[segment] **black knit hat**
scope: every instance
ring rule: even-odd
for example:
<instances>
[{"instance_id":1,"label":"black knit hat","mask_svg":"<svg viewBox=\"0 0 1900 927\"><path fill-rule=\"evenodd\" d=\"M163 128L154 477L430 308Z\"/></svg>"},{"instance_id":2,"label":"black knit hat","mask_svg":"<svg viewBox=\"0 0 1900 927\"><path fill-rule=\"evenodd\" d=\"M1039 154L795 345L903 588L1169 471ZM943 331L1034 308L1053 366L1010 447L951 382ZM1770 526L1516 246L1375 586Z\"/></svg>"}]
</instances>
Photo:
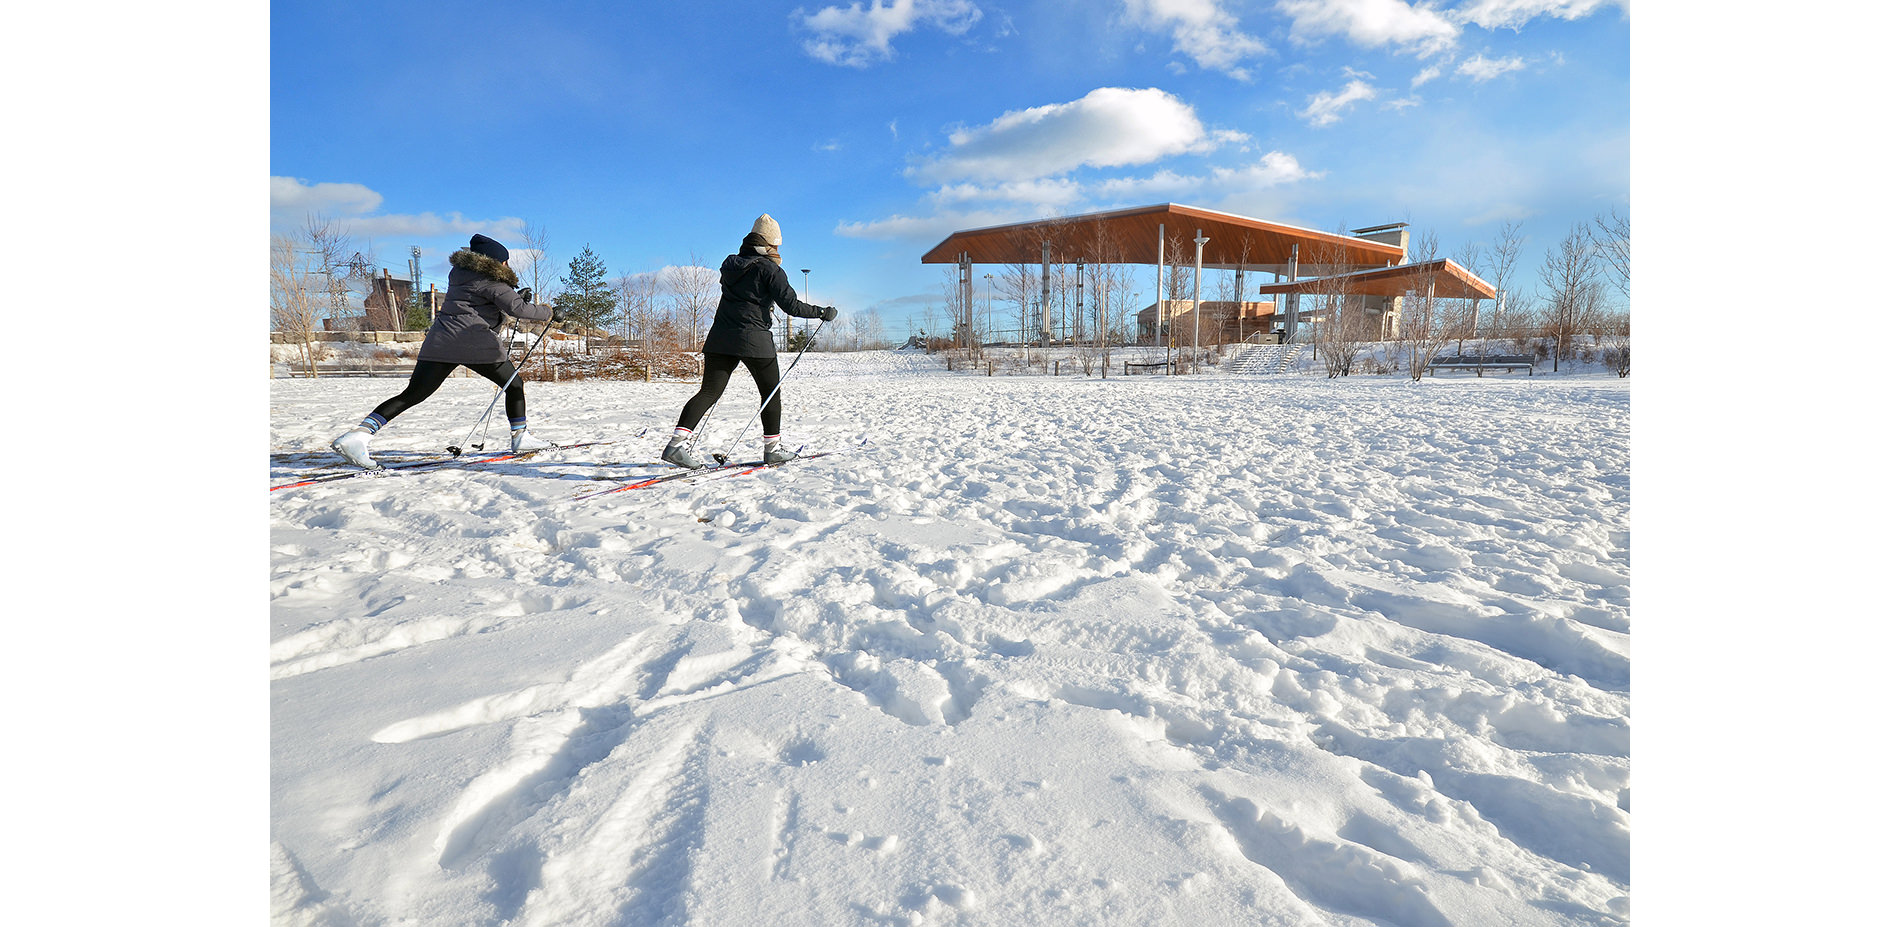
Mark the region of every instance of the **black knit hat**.
<instances>
[{"instance_id":1,"label":"black knit hat","mask_svg":"<svg viewBox=\"0 0 1900 927\"><path fill-rule=\"evenodd\" d=\"M469 247L472 250L506 264L509 258L509 253L507 248L497 241L481 234L476 234L471 237Z\"/></svg>"}]
</instances>

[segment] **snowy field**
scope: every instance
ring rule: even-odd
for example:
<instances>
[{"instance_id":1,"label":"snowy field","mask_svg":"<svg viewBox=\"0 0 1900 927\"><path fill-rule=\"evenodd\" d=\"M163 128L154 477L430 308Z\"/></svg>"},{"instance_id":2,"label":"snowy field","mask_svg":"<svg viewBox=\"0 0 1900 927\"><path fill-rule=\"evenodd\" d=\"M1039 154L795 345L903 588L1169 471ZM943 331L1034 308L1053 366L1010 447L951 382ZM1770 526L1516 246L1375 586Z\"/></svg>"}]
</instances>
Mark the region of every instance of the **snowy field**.
<instances>
[{"instance_id":1,"label":"snowy field","mask_svg":"<svg viewBox=\"0 0 1900 927\"><path fill-rule=\"evenodd\" d=\"M269 493L270 893L274 925L1389 925L1609 925L1631 919L1630 381L1600 374L1437 379L1195 376L1097 379L952 375L892 353L809 356L787 383L787 440L834 455L758 474L676 483L575 502L575 495L647 474L692 383L530 383L532 427L552 441L617 441L517 462L347 480ZM398 379L272 380L269 394L270 485L323 469L329 441L402 385ZM458 443L494 393L484 380L458 378L381 432L372 448L392 463ZM756 452L755 393L742 375L710 418L705 446Z\"/></svg>"}]
</instances>

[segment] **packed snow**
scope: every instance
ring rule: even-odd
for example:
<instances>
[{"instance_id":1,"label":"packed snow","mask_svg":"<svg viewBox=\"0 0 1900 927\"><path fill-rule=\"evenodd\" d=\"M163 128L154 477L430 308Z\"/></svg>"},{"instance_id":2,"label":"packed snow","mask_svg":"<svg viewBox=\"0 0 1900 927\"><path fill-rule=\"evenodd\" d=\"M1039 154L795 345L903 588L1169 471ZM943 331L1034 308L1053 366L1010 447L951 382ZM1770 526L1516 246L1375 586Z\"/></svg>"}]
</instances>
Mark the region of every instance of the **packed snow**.
<instances>
[{"instance_id":1,"label":"packed snow","mask_svg":"<svg viewBox=\"0 0 1900 927\"><path fill-rule=\"evenodd\" d=\"M899 352L806 356L784 386L787 441L831 455L745 475L722 474L578 500L577 496L667 471L656 455L694 383L585 381L529 384L531 426L547 440L612 442L506 461L328 482L270 492L270 891L274 924L651 925L1598 925L1627 923L1631 912L1630 381L1596 371L1431 378L1284 376L978 376ZM270 485L343 469L326 444L402 385L397 379L272 380ZM495 393L485 380L458 377L379 433L371 448L387 462L424 459L463 439ZM757 454L756 393L741 373L707 422L701 448Z\"/></svg>"}]
</instances>

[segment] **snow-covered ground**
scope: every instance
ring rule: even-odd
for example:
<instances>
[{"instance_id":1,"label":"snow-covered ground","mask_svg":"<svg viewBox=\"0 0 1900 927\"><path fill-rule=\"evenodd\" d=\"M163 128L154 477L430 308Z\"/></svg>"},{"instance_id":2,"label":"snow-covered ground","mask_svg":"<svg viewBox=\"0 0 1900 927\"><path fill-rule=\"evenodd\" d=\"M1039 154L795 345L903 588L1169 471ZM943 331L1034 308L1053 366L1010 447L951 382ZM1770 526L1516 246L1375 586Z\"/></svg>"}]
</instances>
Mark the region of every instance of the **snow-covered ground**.
<instances>
[{"instance_id":1,"label":"snow-covered ground","mask_svg":"<svg viewBox=\"0 0 1900 927\"><path fill-rule=\"evenodd\" d=\"M616 440L520 462L332 482L270 493L270 884L274 924L476 924L1513 925L1625 923L1631 915L1630 382L1605 375L1450 377L980 377L881 352L808 356L787 384L787 439L834 455L765 473L669 484L576 502L576 495L646 473L693 383L531 383L532 426L555 441ZM273 380L269 400L272 486L332 463L326 443L401 386L399 379ZM393 461L458 443L494 393L486 381L458 378L379 434L373 448ZM713 414L704 444L756 449L755 393L742 375Z\"/></svg>"}]
</instances>

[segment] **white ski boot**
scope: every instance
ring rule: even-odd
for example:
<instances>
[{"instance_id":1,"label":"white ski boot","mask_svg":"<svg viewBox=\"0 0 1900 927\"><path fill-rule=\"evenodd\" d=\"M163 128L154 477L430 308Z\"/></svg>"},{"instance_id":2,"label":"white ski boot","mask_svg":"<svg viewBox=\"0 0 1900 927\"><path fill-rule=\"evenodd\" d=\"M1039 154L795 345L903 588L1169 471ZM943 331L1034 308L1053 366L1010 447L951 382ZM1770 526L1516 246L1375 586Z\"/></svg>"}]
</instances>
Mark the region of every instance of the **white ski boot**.
<instances>
[{"instance_id":1,"label":"white ski boot","mask_svg":"<svg viewBox=\"0 0 1900 927\"><path fill-rule=\"evenodd\" d=\"M541 450L554 447L553 443L542 440L532 435L526 428L511 431L511 453L519 454Z\"/></svg>"},{"instance_id":2,"label":"white ski boot","mask_svg":"<svg viewBox=\"0 0 1900 927\"><path fill-rule=\"evenodd\" d=\"M697 456L686 440L679 437L674 437L668 442L661 456L663 461L688 469L698 469L705 468L706 464Z\"/></svg>"},{"instance_id":3,"label":"white ski boot","mask_svg":"<svg viewBox=\"0 0 1900 927\"><path fill-rule=\"evenodd\" d=\"M797 455L789 450L784 449L781 443L775 441L765 445L763 460L767 464L780 464L795 459Z\"/></svg>"},{"instance_id":4,"label":"white ski boot","mask_svg":"<svg viewBox=\"0 0 1900 927\"><path fill-rule=\"evenodd\" d=\"M368 446L372 433L369 429L359 426L333 440L330 447L352 464L368 470L382 469L380 465L369 456Z\"/></svg>"}]
</instances>

